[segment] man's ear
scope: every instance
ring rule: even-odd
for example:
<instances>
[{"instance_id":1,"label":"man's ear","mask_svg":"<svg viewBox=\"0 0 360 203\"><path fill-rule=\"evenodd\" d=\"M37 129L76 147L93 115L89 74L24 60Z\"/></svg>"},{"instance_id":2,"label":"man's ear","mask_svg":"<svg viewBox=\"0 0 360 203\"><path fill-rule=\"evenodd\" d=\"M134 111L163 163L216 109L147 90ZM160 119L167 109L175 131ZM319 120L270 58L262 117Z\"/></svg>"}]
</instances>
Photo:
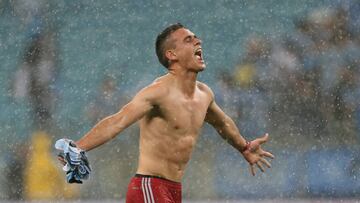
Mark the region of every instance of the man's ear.
<instances>
[{"instance_id":1,"label":"man's ear","mask_svg":"<svg viewBox=\"0 0 360 203\"><path fill-rule=\"evenodd\" d=\"M169 50L168 49L165 53L166 58L171 61L177 60L177 56L175 52L173 51L175 50L170 50L172 49Z\"/></svg>"}]
</instances>

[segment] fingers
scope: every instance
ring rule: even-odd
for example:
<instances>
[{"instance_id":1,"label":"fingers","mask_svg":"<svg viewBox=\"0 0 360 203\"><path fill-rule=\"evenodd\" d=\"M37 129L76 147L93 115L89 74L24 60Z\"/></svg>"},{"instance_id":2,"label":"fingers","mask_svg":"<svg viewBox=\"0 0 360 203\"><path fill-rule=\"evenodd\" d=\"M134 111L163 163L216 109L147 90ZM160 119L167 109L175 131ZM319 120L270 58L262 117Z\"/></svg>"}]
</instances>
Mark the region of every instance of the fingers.
<instances>
[{"instance_id":1,"label":"fingers","mask_svg":"<svg viewBox=\"0 0 360 203\"><path fill-rule=\"evenodd\" d=\"M250 171L253 176L255 176L255 167L252 163L250 166Z\"/></svg>"},{"instance_id":2,"label":"fingers","mask_svg":"<svg viewBox=\"0 0 360 203\"><path fill-rule=\"evenodd\" d=\"M63 157L59 156L58 157L59 162L60 161L62 165L66 165L66 162Z\"/></svg>"},{"instance_id":3,"label":"fingers","mask_svg":"<svg viewBox=\"0 0 360 203\"><path fill-rule=\"evenodd\" d=\"M264 151L260 154L263 156L273 159L275 158L274 155L269 152L265 151Z\"/></svg>"},{"instance_id":4,"label":"fingers","mask_svg":"<svg viewBox=\"0 0 360 203\"><path fill-rule=\"evenodd\" d=\"M264 172L265 172L265 170L261 163L262 162L257 162L256 164L261 171Z\"/></svg>"},{"instance_id":5,"label":"fingers","mask_svg":"<svg viewBox=\"0 0 360 203\"><path fill-rule=\"evenodd\" d=\"M250 171L253 176L255 176L256 175L255 164L250 164ZM260 162L256 162L256 166L263 172L265 172L265 170L263 166Z\"/></svg>"},{"instance_id":6,"label":"fingers","mask_svg":"<svg viewBox=\"0 0 360 203\"><path fill-rule=\"evenodd\" d=\"M265 159L263 158L258 159L263 163L269 168L271 168L271 164Z\"/></svg>"},{"instance_id":7,"label":"fingers","mask_svg":"<svg viewBox=\"0 0 360 203\"><path fill-rule=\"evenodd\" d=\"M259 161L255 162L254 164L250 164L250 171L253 176L255 176L256 172L255 171L255 163L256 165L260 170L260 171L265 172L265 169L263 165L264 164L267 166L265 167L271 168L271 164L265 159L264 158L260 158Z\"/></svg>"},{"instance_id":8,"label":"fingers","mask_svg":"<svg viewBox=\"0 0 360 203\"><path fill-rule=\"evenodd\" d=\"M265 144L263 143L267 142L269 135L267 132L263 137L259 138L257 139L259 139L259 143L261 144Z\"/></svg>"}]
</instances>

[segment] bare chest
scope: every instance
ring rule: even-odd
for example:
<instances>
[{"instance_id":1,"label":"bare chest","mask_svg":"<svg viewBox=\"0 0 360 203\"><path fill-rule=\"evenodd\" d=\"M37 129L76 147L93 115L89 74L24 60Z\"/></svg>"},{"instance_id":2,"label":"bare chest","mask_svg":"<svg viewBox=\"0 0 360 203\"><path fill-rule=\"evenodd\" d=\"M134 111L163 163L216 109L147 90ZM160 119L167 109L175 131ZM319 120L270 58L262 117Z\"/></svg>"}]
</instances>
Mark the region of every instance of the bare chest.
<instances>
[{"instance_id":1,"label":"bare chest","mask_svg":"<svg viewBox=\"0 0 360 203\"><path fill-rule=\"evenodd\" d=\"M172 129L179 131L186 133L198 133L203 124L208 106L208 102L204 100L198 99L183 99L179 98L171 102L167 102L163 107L163 113L164 117Z\"/></svg>"}]
</instances>

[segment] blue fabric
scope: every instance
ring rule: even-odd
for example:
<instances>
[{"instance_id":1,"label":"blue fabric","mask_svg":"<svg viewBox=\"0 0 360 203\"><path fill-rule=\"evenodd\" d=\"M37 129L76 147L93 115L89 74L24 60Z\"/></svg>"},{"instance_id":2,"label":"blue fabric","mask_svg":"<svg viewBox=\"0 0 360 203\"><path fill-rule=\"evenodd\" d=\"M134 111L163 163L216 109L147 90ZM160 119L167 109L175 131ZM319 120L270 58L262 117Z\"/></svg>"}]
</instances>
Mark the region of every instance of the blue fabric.
<instances>
[{"instance_id":1,"label":"blue fabric","mask_svg":"<svg viewBox=\"0 0 360 203\"><path fill-rule=\"evenodd\" d=\"M64 171L66 171L66 179L68 183L82 183L82 180L85 180L89 178L91 170L91 168L87 157L85 151L82 150L76 147L76 146L72 140L65 139L61 139L57 141L56 140L55 147L56 149L60 150L59 156L65 159L66 164L63 168Z\"/></svg>"}]
</instances>

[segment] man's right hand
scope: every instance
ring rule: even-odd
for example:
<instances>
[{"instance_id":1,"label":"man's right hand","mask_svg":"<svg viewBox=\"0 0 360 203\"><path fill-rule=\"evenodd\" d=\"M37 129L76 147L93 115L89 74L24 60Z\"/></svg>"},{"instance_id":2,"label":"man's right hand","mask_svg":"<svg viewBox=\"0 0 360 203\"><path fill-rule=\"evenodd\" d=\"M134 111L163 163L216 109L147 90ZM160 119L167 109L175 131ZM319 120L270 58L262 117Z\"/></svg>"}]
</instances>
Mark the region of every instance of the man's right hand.
<instances>
[{"instance_id":1,"label":"man's right hand","mask_svg":"<svg viewBox=\"0 0 360 203\"><path fill-rule=\"evenodd\" d=\"M80 149L75 145L73 141L65 139L61 139L56 142L55 147L56 149L60 150L58 157L59 162L64 165L63 170L66 171L67 181L69 183L82 183L83 178L84 179L88 179L89 175L90 175L91 169L85 151L84 151Z\"/></svg>"},{"instance_id":2,"label":"man's right hand","mask_svg":"<svg viewBox=\"0 0 360 203\"><path fill-rule=\"evenodd\" d=\"M65 166L67 162L65 160L63 155L62 154L58 154L57 158L63 166Z\"/></svg>"}]
</instances>

